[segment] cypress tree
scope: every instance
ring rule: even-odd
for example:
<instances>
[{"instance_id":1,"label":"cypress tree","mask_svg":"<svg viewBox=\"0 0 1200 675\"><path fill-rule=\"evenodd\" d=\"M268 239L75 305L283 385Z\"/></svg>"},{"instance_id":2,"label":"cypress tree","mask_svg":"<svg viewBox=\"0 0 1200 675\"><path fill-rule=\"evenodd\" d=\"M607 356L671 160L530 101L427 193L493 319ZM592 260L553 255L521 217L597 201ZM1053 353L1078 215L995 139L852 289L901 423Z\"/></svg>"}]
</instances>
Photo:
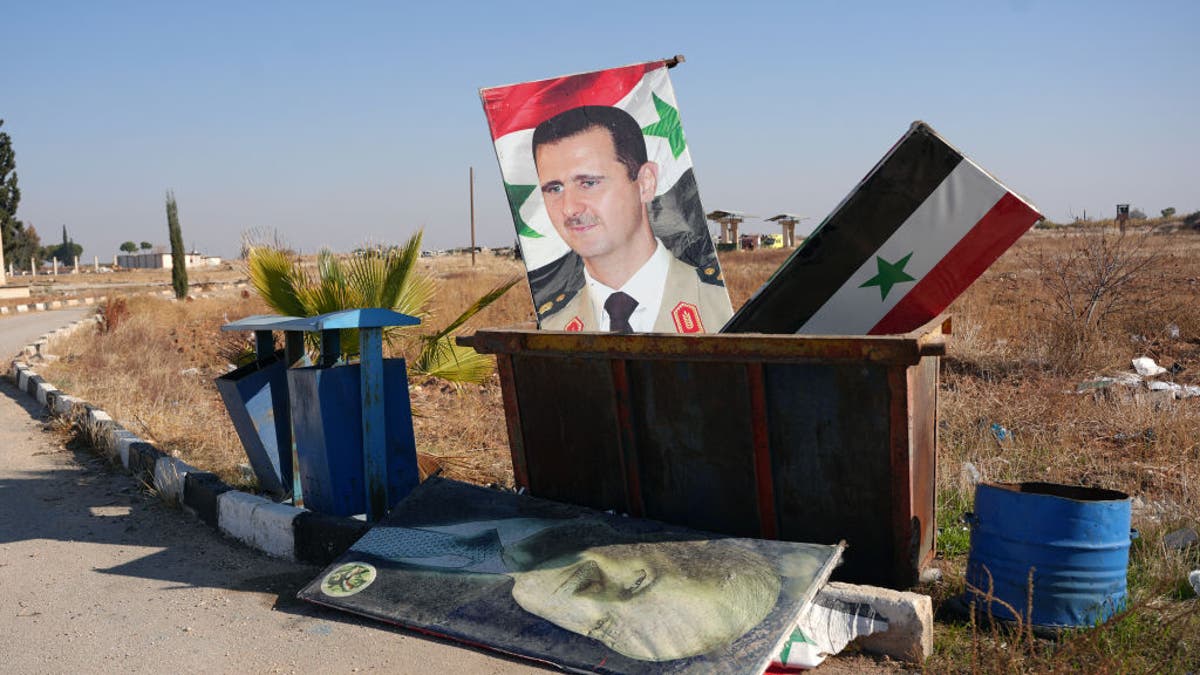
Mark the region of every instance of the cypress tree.
<instances>
[{"instance_id":1,"label":"cypress tree","mask_svg":"<svg viewBox=\"0 0 1200 675\"><path fill-rule=\"evenodd\" d=\"M181 300L187 297L188 290L188 284L186 266L186 252L184 247L181 229L178 218L176 202L172 191L167 191L166 206L170 245L172 257L172 285L176 298Z\"/></svg>"}]
</instances>

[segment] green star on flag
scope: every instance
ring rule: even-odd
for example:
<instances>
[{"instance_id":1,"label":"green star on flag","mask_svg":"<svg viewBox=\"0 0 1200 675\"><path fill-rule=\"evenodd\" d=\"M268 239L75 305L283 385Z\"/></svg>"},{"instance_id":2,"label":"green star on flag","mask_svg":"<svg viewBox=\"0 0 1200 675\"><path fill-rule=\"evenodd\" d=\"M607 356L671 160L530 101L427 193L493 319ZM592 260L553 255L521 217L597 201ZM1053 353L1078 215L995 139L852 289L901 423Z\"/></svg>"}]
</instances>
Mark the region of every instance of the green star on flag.
<instances>
[{"instance_id":1,"label":"green star on flag","mask_svg":"<svg viewBox=\"0 0 1200 675\"><path fill-rule=\"evenodd\" d=\"M521 207L537 187L536 185L512 185L505 182L504 187L509 204L514 220L517 224L518 235L528 238L540 238L544 236L525 223L520 214Z\"/></svg>"},{"instance_id":2,"label":"green star on flag","mask_svg":"<svg viewBox=\"0 0 1200 675\"><path fill-rule=\"evenodd\" d=\"M678 159L686 147L678 110L660 98L655 94L651 94L656 111L659 116L659 121L642 129L645 135L662 137L668 140L674 158Z\"/></svg>"},{"instance_id":3,"label":"green star on flag","mask_svg":"<svg viewBox=\"0 0 1200 675\"><path fill-rule=\"evenodd\" d=\"M872 286L878 286L881 294L881 301L885 300L893 286L901 282L915 281L914 277L906 273L903 269L914 253L910 253L894 263L887 262L881 256L876 256L878 273L873 277L859 286L860 289Z\"/></svg>"}]
</instances>

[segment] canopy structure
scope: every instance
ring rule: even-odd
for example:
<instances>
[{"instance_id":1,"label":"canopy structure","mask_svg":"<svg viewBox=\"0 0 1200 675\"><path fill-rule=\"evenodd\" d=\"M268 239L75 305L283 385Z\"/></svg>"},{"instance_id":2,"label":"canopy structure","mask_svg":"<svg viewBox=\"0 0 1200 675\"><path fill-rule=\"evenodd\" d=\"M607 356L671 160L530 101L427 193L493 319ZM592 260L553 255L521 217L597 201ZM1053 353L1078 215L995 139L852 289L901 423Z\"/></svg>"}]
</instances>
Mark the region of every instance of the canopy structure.
<instances>
[{"instance_id":1,"label":"canopy structure","mask_svg":"<svg viewBox=\"0 0 1200 675\"><path fill-rule=\"evenodd\" d=\"M800 222L807 219L807 217L789 213L783 213L767 218L764 220L779 223L782 229L783 246L788 248L796 246L795 237L795 226Z\"/></svg>"},{"instance_id":2,"label":"canopy structure","mask_svg":"<svg viewBox=\"0 0 1200 675\"><path fill-rule=\"evenodd\" d=\"M717 222L721 225L720 243L729 244L737 244L738 240L738 225L746 219L755 217L753 215L735 211L715 210L706 215L707 219Z\"/></svg>"}]
</instances>

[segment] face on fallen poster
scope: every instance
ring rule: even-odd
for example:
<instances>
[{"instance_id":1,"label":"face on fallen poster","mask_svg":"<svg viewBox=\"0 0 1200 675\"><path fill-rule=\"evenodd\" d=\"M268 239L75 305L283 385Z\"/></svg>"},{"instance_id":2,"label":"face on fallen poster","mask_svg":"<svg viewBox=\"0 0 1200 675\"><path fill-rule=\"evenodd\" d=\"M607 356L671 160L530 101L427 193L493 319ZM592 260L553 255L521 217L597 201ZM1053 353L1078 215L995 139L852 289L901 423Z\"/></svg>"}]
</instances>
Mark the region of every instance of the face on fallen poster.
<instances>
[{"instance_id":1,"label":"face on fallen poster","mask_svg":"<svg viewBox=\"0 0 1200 675\"><path fill-rule=\"evenodd\" d=\"M562 666L609 672L747 672L765 665L840 557L840 547L716 537L638 519L620 518L584 509L435 478L423 484L300 594L304 599Z\"/></svg>"},{"instance_id":2,"label":"face on fallen poster","mask_svg":"<svg viewBox=\"0 0 1200 675\"><path fill-rule=\"evenodd\" d=\"M540 328L558 330L698 333L715 332L733 315L696 185L691 157L665 62L659 61L545 80L480 90L527 271ZM606 306L609 297L618 292L633 300Z\"/></svg>"}]
</instances>

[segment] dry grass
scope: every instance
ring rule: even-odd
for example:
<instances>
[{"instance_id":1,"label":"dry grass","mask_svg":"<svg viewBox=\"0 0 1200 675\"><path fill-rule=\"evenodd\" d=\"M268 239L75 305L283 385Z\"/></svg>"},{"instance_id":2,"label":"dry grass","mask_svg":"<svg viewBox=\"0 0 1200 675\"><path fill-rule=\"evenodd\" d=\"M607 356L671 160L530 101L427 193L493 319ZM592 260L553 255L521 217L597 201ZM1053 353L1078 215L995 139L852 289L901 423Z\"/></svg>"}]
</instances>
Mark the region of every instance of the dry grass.
<instances>
[{"instance_id":1,"label":"dry grass","mask_svg":"<svg viewBox=\"0 0 1200 675\"><path fill-rule=\"evenodd\" d=\"M928 589L938 607L961 591L968 537L958 518L971 507L972 485L963 481L963 465L970 462L987 481L1041 480L1118 489L1135 496L1135 523L1143 535L1133 546L1130 574L1132 608L1098 629L1070 634L1056 642L1020 637L1011 630L944 616L937 629L938 652L926 667L934 672L1142 672L1183 672L1200 664L1200 609L1178 586L1187 570L1200 566L1200 551L1163 551L1160 535L1175 527L1200 523L1200 398L1179 400L1121 387L1077 395L1078 383L1129 369L1132 357L1149 356L1177 372L1164 376L1180 384L1200 385L1200 263L1200 233L1184 231L1146 235L1131 231L1122 241L1111 231L1106 246L1118 246L1139 269L1117 288L1119 302L1092 323L1079 324L1062 301L1068 283L1082 284L1070 267L1104 258L1096 249L1097 232L1066 228L1028 233L951 307L955 335L943 364L940 396L938 477L940 565L947 580ZM188 461L236 482L244 456L211 381L224 370L231 346L217 330L222 322L265 310L252 298L231 297L183 304L137 297L128 298L129 316L109 334L82 335L58 350L65 357L45 370L49 381L106 409L124 424ZM440 459L448 476L480 483L513 483L498 379L488 384L457 389L434 382L411 382L419 450ZM468 257L425 259L421 264L440 284L433 325L454 316L478 295L523 269L520 262L482 254L473 269ZM787 250L723 253L724 274L736 308L784 261ZM528 287L523 282L466 327L510 326L534 321ZM1006 440L997 439L993 424L1010 432Z\"/></svg>"}]
</instances>

